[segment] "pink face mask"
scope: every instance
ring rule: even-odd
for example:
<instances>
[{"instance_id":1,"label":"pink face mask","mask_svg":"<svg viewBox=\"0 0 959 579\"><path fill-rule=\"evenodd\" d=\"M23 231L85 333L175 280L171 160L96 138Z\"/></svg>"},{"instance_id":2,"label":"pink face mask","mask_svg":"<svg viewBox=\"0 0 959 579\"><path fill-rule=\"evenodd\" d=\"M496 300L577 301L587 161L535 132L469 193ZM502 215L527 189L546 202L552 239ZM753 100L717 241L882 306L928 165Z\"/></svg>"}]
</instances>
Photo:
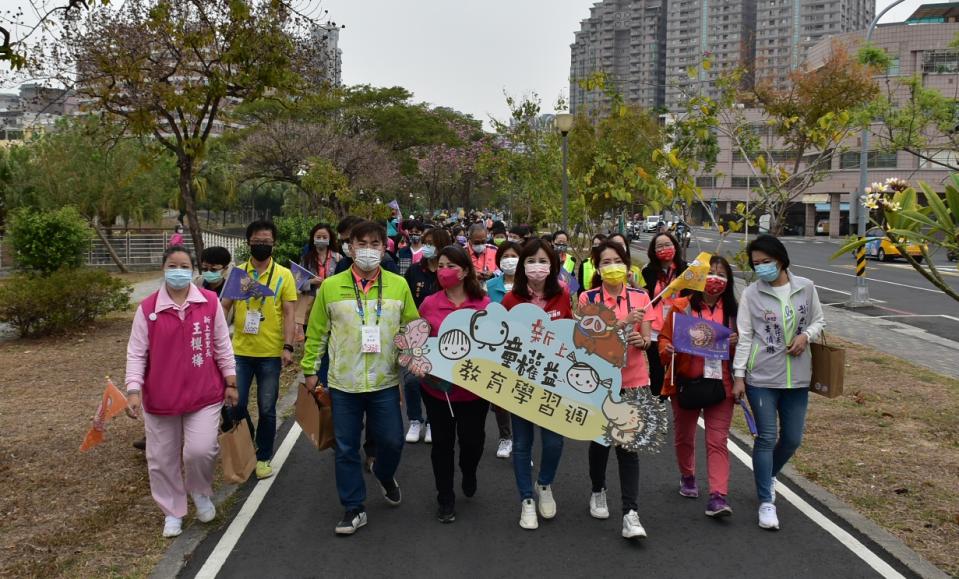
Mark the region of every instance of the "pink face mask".
<instances>
[{"instance_id":1,"label":"pink face mask","mask_svg":"<svg viewBox=\"0 0 959 579\"><path fill-rule=\"evenodd\" d=\"M437 275L439 284L442 288L447 289L455 286L461 281L459 277L461 271L457 268L442 268L437 270Z\"/></svg>"},{"instance_id":2,"label":"pink face mask","mask_svg":"<svg viewBox=\"0 0 959 579\"><path fill-rule=\"evenodd\" d=\"M543 281L547 278L550 272L550 264L534 263L527 263L524 267L526 275L529 280L538 282Z\"/></svg>"}]
</instances>

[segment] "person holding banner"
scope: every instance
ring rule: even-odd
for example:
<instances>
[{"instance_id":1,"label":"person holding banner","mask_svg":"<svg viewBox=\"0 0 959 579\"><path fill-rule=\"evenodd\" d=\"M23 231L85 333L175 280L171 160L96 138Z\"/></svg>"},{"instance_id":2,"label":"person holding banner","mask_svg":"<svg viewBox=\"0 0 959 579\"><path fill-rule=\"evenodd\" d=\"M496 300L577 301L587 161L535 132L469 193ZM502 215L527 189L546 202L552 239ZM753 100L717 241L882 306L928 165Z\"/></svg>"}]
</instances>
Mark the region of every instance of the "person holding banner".
<instances>
[{"instance_id":1,"label":"person holding banner","mask_svg":"<svg viewBox=\"0 0 959 579\"><path fill-rule=\"evenodd\" d=\"M581 293L579 299L580 307L592 303L599 303L614 311L619 324L624 327L627 334L626 364L622 369L622 399L635 399L638 395L646 395L650 382L646 351L650 346L651 325L645 318L645 308L651 300L644 290L629 287L627 283L631 264L630 256L625 246L610 238L593 248L591 258L599 280L594 285L598 288ZM639 453L615 446L622 497L622 537L627 538L639 538L648 536L638 517L639 473ZM610 516L607 504L606 471L611 448L595 442L589 442L589 467L592 489L589 506L591 516L598 519L606 519Z\"/></svg>"},{"instance_id":2,"label":"person holding banner","mask_svg":"<svg viewBox=\"0 0 959 579\"><path fill-rule=\"evenodd\" d=\"M679 242L670 233L660 232L653 236L649 244L647 254L649 262L641 273L647 291L652 298L658 297L664 289L686 270L687 264L683 257ZM647 311L647 318L651 321L652 337L651 351L658 352L658 338L675 296L656 300ZM664 382L665 370L658 355L649 356L651 391L654 395L659 395Z\"/></svg>"},{"instance_id":3,"label":"person holding banner","mask_svg":"<svg viewBox=\"0 0 959 579\"><path fill-rule=\"evenodd\" d=\"M673 303L672 313L667 317L659 337L657 354L669 372L661 394L670 397L674 416L674 447L681 477L679 495L689 498L697 498L699 494L696 478L695 445L699 416L704 416L709 497L705 514L711 517L724 517L733 514L727 499L730 467L727 443L735 403L730 358L738 339L735 328L738 309L732 268L726 259L720 256L711 256L710 271L703 291L690 291L688 296L677 298ZM725 359L708 359L674 343L676 313L712 322L730 330ZM706 380L720 380L725 398L702 408L683 408L678 396L676 383L685 382L688 387L703 387Z\"/></svg>"},{"instance_id":4,"label":"person holding banner","mask_svg":"<svg viewBox=\"0 0 959 579\"><path fill-rule=\"evenodd\" d=\"M169 246L163 255L164 284L137 307L127 350L126 376L127 412L131 418L143 417L146 434L146 455L152 496L165 515L163 538L181 535L183 518L188 510L187 495L192 496L200 522L211 522L217 514L211 496L218 447L217 440L220 412L225 399L228 405L237 404L236 365L225 315L215 293L192 285L194 262L184 246Z\"/></svg>"},{"instance_id":5,"label":"person holding banner","mask_svg":"<svg viewBox=\"0 0 959 579\"><path fill-rule=\"evenodd\" d=\"M542 448L540 470L536 485L538 501L534 501L534 492L532 476L531 453L535 428L533 423L513 415L512 419L514 472L522 504L520 526L525 529L538 529L537 508L540 516L546 519L554 518L557 510L551 487L562 455L563 437L551 431L540 428ZM524 245L519 256L521 267L517 268L513 289L503 298L502 305L508 310L522 303L530 303L543 309L551 319L572 319L570 292L560 283L559 277L561 266L551 244L540 239L532 238Z\"/></svg>"},{"instance_id":6,"label":"person holding banner","mask_svg":"<svg viewBox=\"0 0 959 579\"><path fill-rule=\"evenodd\" d=\"M490 403L458 386L447 383L441 389L436 382L422 381L423 398L432 432L433 440L431 458L439 505L437 517L442 523L455 522L454 463L454 445L458 436L460 455L459 463L462 476L462 491L465 496L472 497L477 489L477 468L482 455L485 441L485 423ZM483 310L490 302L478 280L471 260L464 249L450 244L439 252L437 275L443 291L435 293L425 299L419 309L420 314L430 325L430 337L437 337L441 325L448 315L461 309Z\"/></svg>"},{"instance_id":7,"label":"person holding banner","mask_svg":"<svg viewBox=\"0 0 959 579\"><path fill-rule=\"evenodd\" d=\"M770 235L761 235L747 245L750 264L758 279L742 293L737 320L740 335L733 364L734 378L733 394L736 398L747 397L755 418L758 434L753 450L753 469L759 505L759 526L764 529L779 530L779 522L775 504L775 478L801 444L804 427L812 369L809 342L819 338L825 325L823 313L817 291L812 281L789 272L789 257L783 242Z\"/></svg>"}]
</instances>

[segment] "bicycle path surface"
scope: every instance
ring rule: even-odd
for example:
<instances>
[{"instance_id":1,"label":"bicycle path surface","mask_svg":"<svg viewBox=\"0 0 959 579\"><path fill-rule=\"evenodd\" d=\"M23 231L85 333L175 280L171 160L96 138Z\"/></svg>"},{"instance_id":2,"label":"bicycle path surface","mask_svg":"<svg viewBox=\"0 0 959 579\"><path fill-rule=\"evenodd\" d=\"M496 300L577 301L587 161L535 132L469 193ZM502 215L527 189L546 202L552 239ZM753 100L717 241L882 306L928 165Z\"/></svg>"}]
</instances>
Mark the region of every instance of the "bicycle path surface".
<instances>
[{"instance_id":1,"label":"bicycle path surface","mask_svg":"<svg viewBox=\"0 0 959 579\"><path fill-rule=\"evenodd\" d=\"M757 526L757 507L748 452L731 441L730 518L715 521L703 515L707 498L704 444L700 433L697 465L701 499L687 499L678 494L679 477L669 434L659 453L641 455L639 516L650 537L632 541L621 538L620 492L614 452L607 470L610 519L594 520L587 509L590 492L586 443L567 440L553 489L559 509L555 520L541 520L538 531L523 530L518 524L520 504L510 460L496 459L496 426L492 414L487 422L487 447L478 471L479 490L472 499L461 496L457 472L457 518L453 524L442 524L435 518L435 491L429 457L430 447L423 442L405 445L397 479L403 490L403 504L393 508L386 503L373 476L366 473L368 525L349 537L335 537L333 529L343 512L335 490L332 450L318 452L300 433L299 426L289 419L279 433L274 478L243 485L223 527L211 533L197 548L179 575L183 577L493 577L522 576L545 577L814 577L819 578L916 577L910 569L782 476L777 501L781 531L764 531ZM538 437L533 452L538 465Z\"/></svg>"}]
</instances>

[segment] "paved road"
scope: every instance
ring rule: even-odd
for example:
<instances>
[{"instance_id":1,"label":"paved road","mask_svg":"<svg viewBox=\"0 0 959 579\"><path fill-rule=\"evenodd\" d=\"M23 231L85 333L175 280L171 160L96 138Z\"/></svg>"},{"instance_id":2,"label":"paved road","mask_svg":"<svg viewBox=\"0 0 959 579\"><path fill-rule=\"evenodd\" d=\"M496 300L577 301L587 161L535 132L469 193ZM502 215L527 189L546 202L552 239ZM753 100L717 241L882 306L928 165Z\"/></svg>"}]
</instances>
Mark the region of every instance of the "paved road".
<instances>
[{"instance_id":1,"label":"paved road","mask_svg":"<svg viewBox=\"0 0 959 579\"><path fill-rule=\"evenodd\" d=\"M736 514L721 522L704 517L705 499L691 500L677 495L678 477L671 447L641 459L640 517L650 536L639 543L621 539L619 508L611 508L611 519L596 521L588 513L589 484L586 443L567 442L555 487L559 514L553 521L542 521L538 531L525 531L518 526L519 503L510 461L495 458L495 440L490 439L479 472L479 492L471 499L458 498L456 523L444 526L434 518L435 500L428 445L407 445L397 477L404 491L404 503L398 508L389 507L378 493L371 492L367 505L370 523L353 537L335 537L332 529L342 513L334 487L332 451L319 453L301 437L292 445L287 441L282 446L292 450L256 511L252 507L267 481L246 484L234 509L245 508L226 530L213 533L199 547L180 576L187 577L377 577L415 576L434 577L602 577L625 576L686 578L692 576L849 578L914 576L844 522L835 522L877 564L879 572L785 499L792 493L781 491L778 505L783 530L775 533L758 529L751 471L734 457L729 497ZM611 507L618 506L619 486L613 457L608 471ZM231 549L229 543L245 522L250 522ZM704 457L700 451L700 484L705 484ZM826 512L810 496L800 494L813 508ZM488 436L497 432L492 416L487 424ZM285 440L289 423L277 440ZM375 484L367 474L368 488Z\"/></svg>"},{"instance_id":2,"label":"paved road","mask_svg":"<svg viewBox=\"0 0 959 579\"><path fill-rule=\"evenodd\" d=\"M874 307L856 309L857 313L888 319L921 328L933 334L959 342L959 305L935 287L903 261L883 262L867 260L867 273L870 297L877 301ZM839 242L821 238L783 237L790 256L791 266L798 275L812 279L818 288L823 303L839 305L847 301L855 283L854 260L850 257L841 257L832 261L831 256L839 247ZM690 252L703 251L717 252L717 246L724 255L739 251L741 235L733 235L721 242L717 232L696 228ZM954 262L949 264L943 252L933 258L936 265L953 287L959 289L959 273ZM650 235L645 234L633 245L645 251Z\"/></svg>"}]
</instances>

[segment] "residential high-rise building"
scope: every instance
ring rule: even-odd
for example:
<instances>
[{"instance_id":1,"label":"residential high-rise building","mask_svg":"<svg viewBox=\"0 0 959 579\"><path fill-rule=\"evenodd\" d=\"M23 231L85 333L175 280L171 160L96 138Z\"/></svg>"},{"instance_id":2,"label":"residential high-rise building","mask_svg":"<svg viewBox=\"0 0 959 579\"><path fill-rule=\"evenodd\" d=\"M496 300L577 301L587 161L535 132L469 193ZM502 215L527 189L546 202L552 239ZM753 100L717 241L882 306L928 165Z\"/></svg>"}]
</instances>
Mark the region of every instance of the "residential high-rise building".
<instances>
[{"instance_id":1,"label":"residential high-rise building","mask_svg":"<svg viewBox=\"0 0 959 579\"><path fill-rule=\"evenodd\" d=\"M665 97L667 109L677 110L685 100L685 89L692 82L715 79L724 72L750 62L754 56L757 0L674 0L669 2L666 27L666 75L667 83ZM699 66L707 56L712 64L708 72ZM692 66L698 70L699 78L690 78L689 71Z\"/></svg>"},{"instance_id":2,"label":"residential high-rise building","mask_svg":"<svg viewBox=\"0 0 959 579\"><path fill-rule=\"evenodd\" d=\"M325 26L319 27L313 36L313 40L316 44L316 61L311 80L317 83L327 83L333 86L338 86L342 84L342 51L338 45L340 29L337 25L332 24Z\"/></svg>"},{"instance_id":3,"label":"residential high-rise building","mask_svg":"<svg viewBox=\"0 0 959 579\"><path fill-rule=\"evenodd\" d=\"M826 36L867 29L875 14L875 0L758 0L756 16L755 75L757 81L768 81L779 87L786 86L788 73L802 65L810 48Z\"/></svg>"},{"instance_id":4,"label":"residential high-rise building","mask_svg":"<svg viewBox=\"0 0 959 579\"><path fill-rule=\"evenodd\" d=\"M607 0L593 5L589 19L581 21L581 30L576 33L574 42L571 46L570 103L571 112L590 111L594 114L608 109L611 99L600 90L586 91L579 84L597 72L606 73L608 80L627 103L639 103L650 108L663 106L664 102L665 72L665 0Z\"/></svg>"}]
</instances>

